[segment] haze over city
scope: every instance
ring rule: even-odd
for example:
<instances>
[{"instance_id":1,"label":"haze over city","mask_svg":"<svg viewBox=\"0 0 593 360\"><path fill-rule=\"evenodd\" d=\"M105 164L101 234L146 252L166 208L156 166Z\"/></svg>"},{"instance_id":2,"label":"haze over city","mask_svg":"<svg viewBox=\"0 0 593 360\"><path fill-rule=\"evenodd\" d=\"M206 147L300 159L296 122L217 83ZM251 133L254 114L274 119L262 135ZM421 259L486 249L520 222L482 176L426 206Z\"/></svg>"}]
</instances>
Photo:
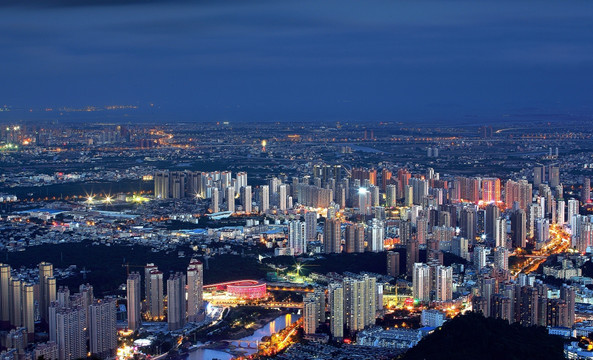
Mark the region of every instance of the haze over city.
<instances>
[{"instance_id":1,"label":"haze over city","mask_svg":"<svg viewBox=\"0 0 593 360\"><path fill-rule=\"evenodd\" d=\"M0 91L0 103L20 108L34 109L118 104L157 105L161 119L258 121L298 120L403 121L496 121L516 115L516 121L525 118L521 116L590 115L593 63L593 6L590 2L526 1L375 1L344 1L40 1L34 2L4 1L0 12L2 87Z\"/></svg>"}]
</instances>

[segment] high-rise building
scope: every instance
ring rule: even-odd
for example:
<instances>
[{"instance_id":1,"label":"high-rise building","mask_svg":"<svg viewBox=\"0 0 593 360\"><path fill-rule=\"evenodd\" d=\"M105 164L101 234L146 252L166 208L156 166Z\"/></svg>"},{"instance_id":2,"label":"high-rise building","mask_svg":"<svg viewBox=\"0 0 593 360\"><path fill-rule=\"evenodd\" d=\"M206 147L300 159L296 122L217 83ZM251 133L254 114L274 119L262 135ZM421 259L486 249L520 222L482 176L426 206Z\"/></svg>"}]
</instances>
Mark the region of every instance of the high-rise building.
<instances>
[{"instance_id":1,"label":"high-rise building","mask_svg":"<svg viewBox=\"0 0 593 360\"><path fill-rule=\"evenodd\" d=\"M169 176L170 176L168 171L159 171L154 174L154 195L156 199L165 199L169 198L169 182L170 184Z\"/></svg>"},{"instance_id":2,"label":"high-rise building","mask_svg":"<svg viewBox=\"0 0 593 360\"><path fill-rule=\"evenodd\" d=\"M22 326L27 329L27 342L34 342L35 324L34 326L35 318L34 293L34 285L27 283L23 283L21 287L21 302L22 322Z\"/></svg>"},{"instance_id":3,"label":"high-rise building","mask_svg":"<svg viewBox=\"0 0 593 360\"><path fill-rule=\"evenodd\" d=\"M501 193L500 184L500 179L496 178L482 178L482 201L485 203L496 203L500 202L501 196L500 198Z\"/></svg>"},{"instance_id":4,"label":"high-rise building","mask_svg":"<svg viewBox=\"0 0 593 360\"><path fill-rule=\"evenodd\" d=\"M479 270L486 266L486 249L483 245L479 245L474 247L473 258L473 263L475 267Z\"/></svg>"},{"instance_id":5,"label":"high-rise building","mask_svg":"<svg viewBox=\"0 0 593 360\"><path fill-rule=\"evenodd\" d=\"M495 220L494 237L494 243L496 247L506 247L507 245L507 222L505 218L504 217L500 217Z\"/></svg>"},{"instance_id":6,"label":"high-rise building","mask_svg":"<svg viewBox=\"0 0 593 360\"><path fill-rule=\"evenodd\" d=\"M476 214L475 209L468 207L464 207L461 211L460 227L461 231L461 236L467 239L472 243L475 241L476 233Z\"/></svg>"},{"instance_id":7,"label":"high-rise building","mask_svg":"<svg viewBox=\"0 0 593 360\"><path fill-rule=\"evenodd\" d=\"M365 228L364 224L360 223L355 224L349 223L346 225L345 238L345 252L350 253L360 253L364 252L364 246Z\"/></svg>"},{"instance_id":8,"label":"high-rise building","mask_svg":"<svg viewBox=\"0 0 593 360\"><path fill-rule=\"evenodd\" d=\"M289 222L288 229L288 246L293 249L295 256L300 255L306 252L307 248L306 243L306 223L299 220L294 220Z\"/></svg>"},{"instance_id":9,"label":"high-rise building","mask_svg":"<svg viewBox=\"0 0 593 360\"><path fill-rule=\"evenodd\" d=\"M170 331L181 329L185 325L186 311L186 306L185 289L186 283L185 276L181 273L176 273L171 275L167 281L167 313L168 327Z\"/></svg>"},{"instance_id":10,"label":"high-rise building","mask_svg":"<svg viewBox=\"0 0 593 360\"><path fill-rule=\"evenodd\" d=\"M566 208L565 202L563 199L559 199L557 203L557 219L556 223L560 226L562 227L566 222L565 216Z\"/></svg>"},{"instance_id":11,"label":"high-rise building","mask_svg":"<svg viewBox=\"0 0 593 360\"><path fill-rule=\"evenodd\" d=\"M326 254L333 253L341 253L341 221L338 219L326 219L324 227L324 239L323 237L324 245L324 249Z\"/></svg>"},{"instance_id":12,"label":"high-rise building","mask_svg":"<svg viewBox=\"0 0 593 360\"><path fill-rule=\"evenodd\" d=\"M589 202L590 200L591 186L590 182L590 178L584 178L581 193L581 202L585 204Z\"/></svg>"},{"instance_id":13,"label":"high-rise building","mask_svg":"<svg viewBox=\"0 0 593 360\"><path fill-rule=\"evenodd\" d=\"M226 188L226 196L225 194L227 205L227 211L233 212L234 214L235 210L235 188L230 186Z\"/></svg>"},{"instance_id":14,"label":"high-rise building","mask_svg":"<svg viewBox=\"0 0 593 360\"><path fill-rule=\"evenodd\" d=\"M117 346L117 321L116 300L111 298L106 298L102 300L96 300L89 306L90 320L89 324L90 352L94 356L105 359L115 357Z\"/></svg>"},{"instance_id":15,"label":"high-rise building","mask_svg":"<svg viewBox=\"0 0 593 360\"><path fill-rule=\"evenodd\" d=\"M264 213L268 211L270 206L270 195L269 186L267 185L262 185L260 188L260 212Z\"/></svg>"},{"instance_id":16,"label":"high-rise building","mask_svg":"<svg viewBox=\"0 0 593 360\"><path fill-rule=\"evenodd\" d=\"M21 279L12 278L10 285L11 300L10 305L10 325L17 328L22 327L21 297L22 293L21 286Z\"/></svg>"},{"instance_id":17,"label":"high-rise building","mask_svg":"<svg viewBox=\"0 0 593 360\"><path fill-rule=\"evenodd\" d=\"M73 360L87 357L87 353L86 338L84 328L84 324L86 317L85 311L80 307L64 308L56 309L55 316L55 331L50 327L50 339L51 337L51 330L55 332L55 340L58 346L60 360Z\"/></svg>"},{"instance_id":18,"label":"high-rise building","mask_svg":"<svg viewBox=\"0 0 593 360\"><path fill-rule=\"evenodd\" d=\"M241 200L244 212L248 214L252 212L252 190L251 186L244 186L240 188L241 194Z\"/></svg>"},{"instance_id":19,"label":"high-rise building","mask_svg":"<svg viewBox=\"0 0 593 360\"><path fill-rule=\"evenodd\" d=\"M137 331L141 324L141 279L140 274L136 272L133 272L128 275L126 286L127 284L127 312L128 328L133 331Z\"/></svg>"},{"instance_id":20,"label":"high-rise building","mask_svg":"<svg viewBox=\"0 0 593 360\"><path fill-rule=\"evenodd\" d=\"M192 259L187 270L187 313L188 321L193 322L199 321L201 311L203 304L203 263L195 259Z\"/></svg>"},{"instance_id":21,"label":"high-rise building","mask_svg":"<svg viewBox=\"0 0 593 360\"><path fill-rule=\"evenodd\" d=\"M55 278L53 278L53 266L51 263L43 262L39 264L39 305L41 318L47 322L48 316L48 310L50 303L56 299L56 285Z\"/></svg>"},{"instance_id":22,"label":"high-rise building","mask_svg":"<svg viewBox=\"0 0 593 360\"><path fill-rule=\"evenodd\" d=\"M575 324L575 316L576 296L576 292L575 288L567 284L563 284L561 291L560 297L566 303L567 307L567 315L566 326L571 327Z\"/></svg>"},{"instance_id":23,"label":"high-rise building","mask_svg":"<svg viewBox=\"0 0 593 360\"><path fill-rule=\"evenodd\" d=\"M343 300L344 312L344 320L346 328L352 331L357 331L364 328L364 309L365 303L364 298L365 294L364 290L364 282L354 278L347 277L343 279L343 294L344 302Z\"/></svg>"},{"instance_id":24,"label":"high-rise building","mask_svg":"<svg viewBox=\"0 0 593 360\"><path fill-rule=\"evenodd\" d=\"M387 267L387 275L395 277L398 277L400 272L400 256L399 252L393 251L388 251L387 254Z\"/></svg>"},{"instance_id":25,"label":"high-rise building","mask_svg":"<svg viewBox=\"0 0 593 360\"><path fill-rule=\"evenodd\" d=\"M392 184L386 186L386 203L387 207L394 207L396 206L397 196L397 189L396 185Z\"/></svg>"},{"instance_id":26,"label":"high-rise building","mask_svg":"<svg viewBox=\"0 0 593 360\"><path fill-rule=\"evenodd\" d=\"M527 230L526 228L527 222L525 211L518 209L511 216L511 234L513 246L523 248L526 246Z\"/></svg>"},{"instance_id":27,"label":"high-rise building","mask_svg":"<svg viewBox=\"0 0 593 360\"><path fill-rule=\"evenodd\" d=\"M247 173L245 172L238 172L236 175L236 190L238 191L242 188L248 186L247 177Z\"/></svg>"},{"instance_id":28,"label":"high-rise building","mask_svg":"<svg viewBox=\"0 0 593 360\"><path fill-rule=\"evenodd\" d=\"M5 264L1 264L0 267L0 324L2 328L8 327L10 323L10 291L11 269L9 265Z\"/></svg>"},{"instance_id":29,"label":"high-rise building","mask_svg":"<svg viewBox=\"0 0 593 360\"><path fill-rule=\"evenodd\" d=\"M439 264L436 268L436 282L435 301L451 301L453 298L452 293L453 285L452 278L453 274L451 266L447 267L440 265Z\"/></svg>"},{"instance_id":30,"label":"high-rise building","mask_svg":"<svg viewBox=\"0 0 593 360\"><path fill-rule=\"evenodd\" d=\"M422 302L430 302L430 268L428 265L421 263L415 263L413 266L413 282L412 289L414 298Z\"/></svg>"},{"instance_id":31,"label":"high-rise building","mask_svg":"<svg viewBox=\"0 0 593 360\"><path fill-rule=\"evenodd\" d=\"M495 269L507 271L508 269L508 264L509 250L505 247L496 247L494 250L494 261Z\"/></svg>"},{"instance_id":32,"label":"high-rise building","mask_svg":"<svg viewBox=\"0 0 593 360\"><path fill-rule=\"evenodd\" d=\"M420 245L424 245L427 243L428 233L428 219L423 216L422 216L417 219L416 224L416 239Z\"/></svg>"},{"instance_id":33,"label":"high-rise building","mask_svg":"<svg viewBox=\"0 0 593 360\"><path fill-rule=\"evenodd\" d=\"M304 299L303 304L303 317L304 321L303 324L304 334L315 334L318 324L318 306L315 295L309 292Z\"/></svg>"},{"instance_id":34,"label":"high-rise building","mask_svg":"<svg viewBox=\"0 0 593 360\"><path fill-rule=\"evenodd\" d=\"M558 186L560 183L560 170L559 166L550 166L549 169L549 186L553 188L554 187Z\"/></svg>"},{"instance_id":35,"label":"high-rise building","mask_svg":"<svg viewBox=\"0 0 593 360\"><path fill-rule=\"evenodd\" d=\"M508 297L501 294L495 294L491 296L490 312L490 316L496 318L502 319L508 322L513 322L514 317L512 311L512 300Z\"/></svg>"},{"instance_id":36,"label":"high-rise building","mask_svg":"<svg viewBox=\"0 0 593 360\"><path fill-rule=\"evenodd\" d=\"M315 241L317 238L317 212L313 211L310 211L305 214L305 226L306 240L309 241Z\"/></svg>"},{"instance_id":37,"label":"high-rise building","mask_svg":"<svg viewBox=\"0 0 593 360\"><path fill-rule=\"evenodd\" d=\"M533 173L533 179L534 179L533 183L536 187L543 183L545 180L545 167L543 166L534 166Z\"/></svg>"},{"instance_id":38,"label":"high-rise building","mask_svg":"<svg viewBox=\"0 0 593 360\"><path fill-rule=\"evenodd\" d=\"M456 255L464 259L469 260L468 244L468 240L466 238L460 237L455 237L452 241L451 248L452 246L452 252Z\"/></svg>"},{"instance_id":39,"label":"high-rise building","mask_svg":"<svg viewBox=\"0 0 593 360\"><path fill-rule=\"evenodd\" d=\"M371 224L368 229L369 229L369 239L368 243L369 251L374 252L382 252L384 249L384 223L375 218L371 220Z\"/></svg>"},{"instance_id":40,"label":"high-rise building","mask_svg":"<svg viewBox=\"0 0 593 360\"><path fill-rule=\"evenodd\" d=\"M283 184L278 187L279 206L278 207L280 211L286 211L287 209L287 200L288 192L287 185Z\"/></svg>"},{"instance_id":41,"label":"high-rise building","mask_svg":"<svg viewBox=\"0 0 593 360\"><path fill-rule=\"evenodd\" d=\"M318 324L321 324L325 322L326 318L325 314L326 306L326 293L325 289L320 288L316 288L318 289L315 289L313 294L315 295L318 311L318 315L317 320Z\"/></svg>"},{"instance_id":42,"label":"high-rise building","mask_svg":"<svg viewBox=\"0 0 593 360\"><path fill-rule=\"evenodd\" d=\"M337 339L341 339L344 335L343 331L344 325L344 293L342 284L338 283L330 283L328 289L329 310L330 314L330 332L333 337Z\"/></svg>"},{"instance_id":43,"label":"high-rise building","mask_svg":"<svg viewBox=\"0 0 593 360\"><path fill-rule=\"evenodd\" d=\"M493 203L491 203L486 206L485 229L486 240L487 239L491 241L495 241L496 225L496 220L500 218L500 211L497 205Z\"/></svg>"},{"instance_id":44,"label":"high-rise building","mask_svg":"<svg viewBox=\"0 0 593 360\"><path fill-rule=\"evenodd\" d=\"M159 321L164 319L163 286L163 273L156 269L151 269L149 275L149 285L148 287L149 291L147 301L147 313L149 318L155 321Z\"/></svg>"},{"instance_id":45,"label":"high-rise building","mask_svg":"<svg viewBox=\"0 0 593 360\"><path fill-rule=\"evenodd\" d=\"M520 180L516 182L512 180L508 180L505 185L505 205L507 209L512 208L514 203L517 202L519 207L525 211L532 200L532 185L525 180Z\"/></svg>"},{"instance_id":46,"label":"high-rise building","mask_svg":"<svg viewBox=\"0 0 593 360\"><path fill-rule=\"evenodd\" d=\"M419 262L419 245L417 241L413 240L408 243L406 249L406 270L407 276L413 276L414 268L414 264Z\"/></svg>"},{"instance_id":47,"label":"high-rise building","mask_svg":"<svg viewBox=\"0 0 593 360\"><path fill-rule=\"evenodd\" d=\"M217 188L212 188L211 199L211 208L213 213L221 212L220 211L220 196L219 189Z\"/></svg>"}]
</instances>

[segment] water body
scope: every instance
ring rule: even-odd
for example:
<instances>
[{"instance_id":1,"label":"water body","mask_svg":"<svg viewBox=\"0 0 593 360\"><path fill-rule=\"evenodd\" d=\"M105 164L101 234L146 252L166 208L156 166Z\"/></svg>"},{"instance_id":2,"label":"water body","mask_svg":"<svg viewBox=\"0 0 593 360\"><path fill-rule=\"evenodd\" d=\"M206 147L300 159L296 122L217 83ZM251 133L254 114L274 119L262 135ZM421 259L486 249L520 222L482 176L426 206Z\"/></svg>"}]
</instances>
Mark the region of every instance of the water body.
<instances>
[{"instance_id":1,"label":"water body","mask_svg":"<svg viewBox=\"0 0 593 360\"><path fill-rule=\"evenodd\" d=\"M255 331L253 335L242 338L239 340L260 341L265 336L270 336L274 333L280 331L298 320L302 316L297 314L287 314L278 317L261 328ZM225 360L231 360L232 355L223 351L206 349L198 349L198 350L190 353L187 360L212 360L216 359ZM247 355L255 353L258 349L249 349L241 348ZM237 346L238 342L233 342L233 345Z\"/></svg>"}]
</instances>

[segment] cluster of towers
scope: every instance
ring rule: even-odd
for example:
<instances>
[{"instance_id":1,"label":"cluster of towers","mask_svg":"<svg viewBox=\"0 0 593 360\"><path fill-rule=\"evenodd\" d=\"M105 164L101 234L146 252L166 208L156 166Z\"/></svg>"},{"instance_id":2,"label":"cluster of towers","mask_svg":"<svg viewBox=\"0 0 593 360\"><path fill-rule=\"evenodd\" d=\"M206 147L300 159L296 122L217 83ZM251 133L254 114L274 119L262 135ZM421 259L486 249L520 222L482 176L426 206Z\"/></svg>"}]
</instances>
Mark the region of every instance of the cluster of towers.
<instances>
[{"instance_id":1,"label":"cluster of towers","mask_svg":"<svg viewBox=\"0 0 593 360\"><path fill-rule=\"evenodd\" d=\"M482 313L484 316L498 318L506 320L510 323L518 322L524 326L532 326L571 327L575 321L575 310L576 296L574 288L565 284L560 288L559 296L551 296L551 289L545 284L540 281L536 281L534 277L520 274L516 282L499 281L495 278L486 276L481 278L478 289L479 294L472 299L472 306L474 311Z\"/></svg>"},{"instance_id":2,"label":"cluster of towers","mask_svg":"<svg viewBox=\"0 0 593 360\"><path fill-rule=\"evenodd\" d=\"M170 331L183 328L186 322L192 322L199 321L203 315L203 263L192 258L185 274L179 272L171 274L165 283L167 292L165 308L165 301L163 273L153 264L146 264L144 275L144 303L142 303L141 292L141 286L142 282L140 273L134 271L127 276L128 325L129 329L135 331L139 329L142 323L142 312L145 319L153 321L163 321L166 316Z\"/></svg>"},{"instance_id":3,"label":"cluster of towers","mask_svg":"<svg viewBox=\"0 0 593 360\"><path fill-rule=\"evenodd\" d=\"M353 333L375 324L376 314L378 310L382 309L382 287L377 284L376 278L365 275L348 274L347 276L335 276L326 288L319 288L305 297L303 314L304 322L304 330L306 334L315 334L320 324L325 323L328 318L330 330L333 337L339 339L344 337L345 332Z\"/></svg>"},{"instance_id":4,"label":"cluster of towers","mask_svg":"<svg viewBox=\"0 0 593 360\"><path fill-rule=\"evenodd\" d=\"M21 280L19 276L12 273L9 265L0 264L0 320L3 328L11 329L7 343L17 354L21 354L29 343L34 342L35 322L38 318L49 327L49 342L36 345L34 352L35 359L42 355L45 359L67 360L87 357L88 353L101 358L114 357L117 346L116 300L112 298L96 299L93 293L93 287L88 284L80 285L78 293L71 295L69 289L64 287L56 288L53 265L43 261L39 266L39 284L32 284Z\"/></svg>"}]
</instances>

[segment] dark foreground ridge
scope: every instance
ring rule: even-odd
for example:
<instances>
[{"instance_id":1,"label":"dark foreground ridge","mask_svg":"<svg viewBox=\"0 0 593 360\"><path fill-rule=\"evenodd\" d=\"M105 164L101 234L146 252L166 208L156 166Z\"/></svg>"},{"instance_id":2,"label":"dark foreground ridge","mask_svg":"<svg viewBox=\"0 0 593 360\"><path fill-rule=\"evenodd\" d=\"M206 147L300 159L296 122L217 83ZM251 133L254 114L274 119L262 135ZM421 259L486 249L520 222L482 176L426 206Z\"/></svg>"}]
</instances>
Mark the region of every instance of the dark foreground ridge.
<instances>
[{"instance_id":1,"label":"dark foreground ridge","mask_svg":"<svg viewBox=\"0 0 593 360\"><path fill-rule=\"evenodd\" d=\"M487 360L492 359L538 359L543 360L550 359L563 359L563 342L561 338L549 335L544 327L523 327L518 324L509 325L506 321L500 319L486 318L479 314L472 313L457 317L446 323L438 330L422 339L417 345L399 358L401 360L423 360L454 359L458 360L471 359Z\"/></svg>"}]
</instances>

